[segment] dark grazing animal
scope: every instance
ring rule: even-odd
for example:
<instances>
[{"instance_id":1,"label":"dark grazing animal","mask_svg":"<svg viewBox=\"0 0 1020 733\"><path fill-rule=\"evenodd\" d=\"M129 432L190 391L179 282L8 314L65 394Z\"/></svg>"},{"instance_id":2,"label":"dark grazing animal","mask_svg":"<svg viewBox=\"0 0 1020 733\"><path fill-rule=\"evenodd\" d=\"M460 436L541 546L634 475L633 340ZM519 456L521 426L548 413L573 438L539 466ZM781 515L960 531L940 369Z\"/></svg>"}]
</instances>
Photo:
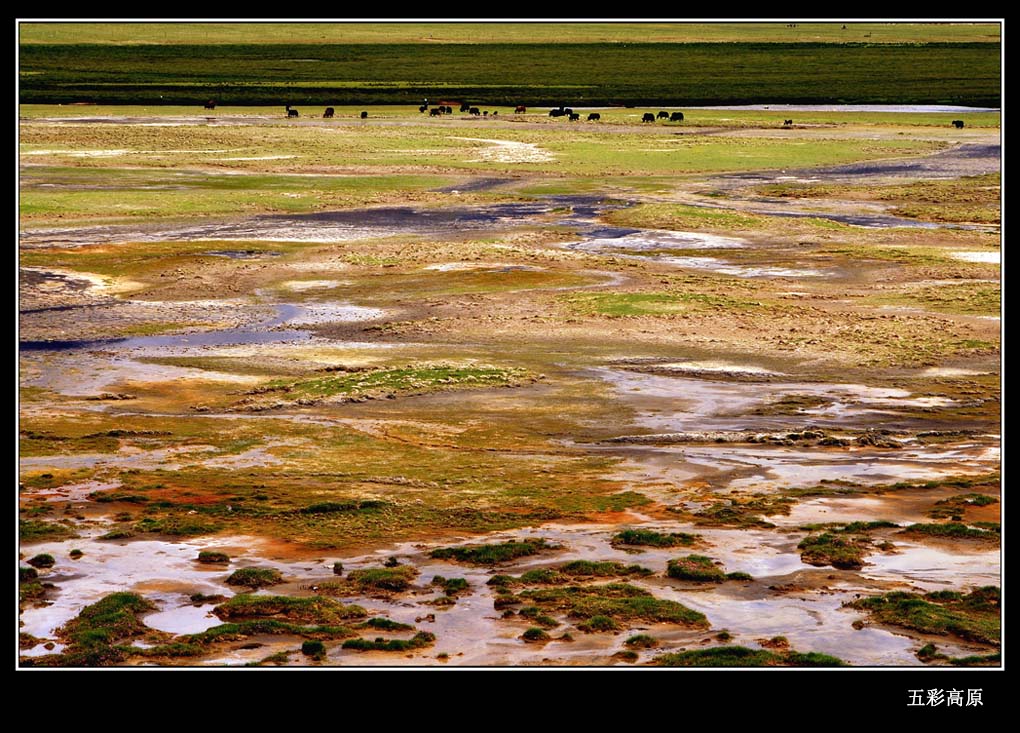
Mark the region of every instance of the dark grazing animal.
<instances>
[{"instance_id":1,"label":"dark grazing animal","mask_svg":"<svg viewBox=\"0 0 1020 733\"><path fill-rule=\"evenodd\" d=\"M569 117L569 121L577 121L581 118L579 113L570 113L568 119Z\"/></svg>"},{"instance_id":2,"label":"dark grazing animal","mask_svg":"<svg viewBox=\"0 0 1020 733\"><path fill-rule=\"evenodd\" d=\"M470 108L470 104L465 102L461 104L460 108L460 112L468 112Z\"/></svg>"},{"instance_id":3,"label":"dark grazing animal","mask_svg":"<svg viewBox=\"0 0 1020 733\"><path fill-rule=\"evenodd\" d=\"M784 120L784 126L790 126L793 124L793 120L791 119L786 119L788 120Z\"/></svg>"},{"instance_id":4,"label":"dark grazing animal","mask_svg":"<svg viewBox=\"0 0 1020 733\"><path fill-rule=\"evenodd\" d=\"M368 115L367 111L362 111L360 114L360 118L363 119L367 119Z\"/></svg>"},{"instance_id":5,"label":"dark grazing animal","mask_svg":"<svg viewBox=\"0 0 1020 733\"><path fill-rule=\"evenodd\" d=\"M643 114L642 122L649 122L654 123L656 119L654 113L649 112Z\"/></svg>"},{"instance_id":6,"label":"dark grazing animal","mask_svg":"<svg viewBox=\"0 0 1020 733\"><path fill-rule=\"evenodd\" d=\"M290 105L286 105L287 117L290 118L295 118L299 116L297 109L292 109Z\"/></svg>"},{"instance_id":7,"label":"dark grazing animal","mask_svg":"<svg viewBox=\"0 0 1020 733\"><path fill-rule=\"evenodd\" d=\"M442 109L438 107L434 107L429 111L430 115L430 116L434 117L441 116L442 114Z\"/></svg>"},{"instance_id":8,"label":"dark grazing animal","mask_svg":"<svg viewBox=\"0 0 1020 733\"><path fill-rule=\"evenodd\" d=\"M418 107L420 113L424 113L428 108L428 106L426 105L422 105Z\"/></svg>"},{"instance_id":9,"label":"dark grazing animal","mask_svg":"<svg viewBox=\"0 0 1020 733\"><path fill-rule=\"evenodd\" d=\"M525 105L519 105L515 107L515 114L521 114L526 113L527 110Z\"/></svg>"},{"instance_id":10,"label":"dark grazing animal","mask_svg":"<svg viewBox=\"0 0 1020 733\"><path fill-rule=\"evenodd\" d=\"M323 115L324 118L333 118L335 113L334 107L327 107L324 112Z\"/></svg>"},{"instance_id":11,"label":"dark grazing animal","mask_svg":"<svg viewBox=\"0 0 1020 733\"><path fill-rule=\"evenodd\" d=\"M475 107L472 107L468 109L469 114L476 116L480 116L481 112L479 108Z\"/></svg>"},{"instance_id":12,"label":"dark grazing animal","mask_svg":"<svg viewBox=\"0 0 1020 733\"><path fill-rule=\"evenodd\" d=\"M684 114L681 112L673 112L670 116L669 120L672 122L683 122L684 118Z\"/></svg>"},{"instance_id":13,"label":"dark grazing animal","mask_svg":"<svg viewBox=\"0 0 1020 733\"><path fill-rule=\"evenodd\" d=\"M953 120L951 124L957 129L962 129L965 125L964 121L962 120Z\"/></svg>"},{"instance_id":14,"label":"dark grazing animal","mask_svg":"<svg viewBox=\"0 0 1020 733\"><path fill-rule=\"evenodd\" d=\"M667 111L660 111L657 116L657 119L667 119L671 116L670 115Z\"/></svg>"},{"instance_id":15,"label":"dark grazing animal","mask_svg":"<svg viewBox=\"0 0 1020 733\"><path fill-rule=\"evenodd\" d=\"M209 100L205 103L204 108L207 109L215 109L217 103L213 100Z\"/></svg>"},{"instance_id":16,"label":"dark grazing animal","mask_svg":"<svg viewBox=\"0 0 1020 733\"><path fill-rule=\"evenodd\" d=\"M559 108L550 109L549 116L554 117L559 117L564 116L567 112L561 107Z\"/></svg>"},{"instance_id":17,"label":"dark grazing animal","mask_svg":"<svg viewBox=\"0 0 1020 733\"><path fill-rule=\"evenodd\" d=\"M452 114L453 111L451 106L444 106L441 108L445 114Z\"/></svg>"},{"instance_id":18,"label":"dark grazing animal","mask_svg":"<svg viewBox=\"0 0 1020 733\"><path fill-rule=\"evenodd\" d=\"M587 117L587 121L599 121L601 118L599 113L590 113Z\"/></svg>"}]
</instances>

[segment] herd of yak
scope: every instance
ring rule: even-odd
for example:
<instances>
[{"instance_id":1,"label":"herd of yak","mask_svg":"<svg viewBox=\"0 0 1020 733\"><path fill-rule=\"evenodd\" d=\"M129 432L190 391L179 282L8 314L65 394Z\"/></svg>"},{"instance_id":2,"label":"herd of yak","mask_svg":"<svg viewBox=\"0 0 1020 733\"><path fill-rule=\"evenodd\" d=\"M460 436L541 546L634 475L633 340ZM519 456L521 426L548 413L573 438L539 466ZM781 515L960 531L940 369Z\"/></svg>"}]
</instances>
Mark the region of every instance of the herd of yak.
<instances>
[{"instance_id":1,"label":"herd of yak","mask_svg":"<svg viewBox=\"0 0 1020 733\"><path fill-rule=\"evenodd\" d=\"M657 115L651 112L643 113L642 123L654 123L659 119L665 119L671 122L684 122L684 113L677 111L671 112L659 111ZM435 117L454 113L452 106L443 104L430 106L427 99L418 109L421 114L426 112ZM578 121L581 113L575 113L572 108L561 106L551 109L548 113L550 117L567 117L569 121ZM479 108L463 102L459 108L461 113L466 113L476 116L490 116L489 110L483 111ZM287 118L295 118L299 117L299 112L288 104L285 108ZM324 111L322 118L333 118L335 114L334 107L327 107ZM592 122L600 121L601 115L596 112L592 112L587 115L587 121ZM205 109L210 110L215 109L217 103L213 100L209 100L204 104ZM525 105L517 105L514 114L523 114L528 111ZM964 120L954 120L950 123L957 129L962 129L964 125ZM786 119L783 123L783 127L789 127L793 125L793 119ZM359 113L361 119L368 119L368 111L363 111ZM492 111L491 116L498 117L498 111Z\"/></svg>"}]
</instances>

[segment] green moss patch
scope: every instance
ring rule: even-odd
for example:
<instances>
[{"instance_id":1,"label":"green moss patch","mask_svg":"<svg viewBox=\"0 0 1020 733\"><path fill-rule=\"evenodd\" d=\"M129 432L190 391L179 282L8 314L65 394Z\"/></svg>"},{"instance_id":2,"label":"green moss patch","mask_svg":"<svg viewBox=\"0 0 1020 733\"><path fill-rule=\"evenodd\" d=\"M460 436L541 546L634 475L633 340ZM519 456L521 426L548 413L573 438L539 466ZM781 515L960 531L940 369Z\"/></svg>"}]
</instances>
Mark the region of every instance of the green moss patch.
<instances>
[{"instance_id":1,"label":"green moss patch","mask_svg":"<svg viewBox=\"0 0 1020 733\"><path fill-rule=\"evenodd\" d=\"M727 579L723 570L715 564L710 557L699 555L690 555L686 557L669 560L667 567L667 575L672 578L700 582L721 582Z\"/></svg>"},{"instance_id":2,"label":"green moss patch","mask_svg":"<svg viewBox=\"0 0 1020 733\"><path fill-rule=\"evenodd\" d=\"M478 565L493 565L559 548L558 546L547 543L544 539L516 541L512 540L505 543L458 546L434 549L428 554L432 559L451 559L461 562Z\"/></svg>"},{"instance_id":3,"label":"green moss patch","mask_svg":"<svg viewBox=\"0 0 1020 733\"><path fill-rule=\"evenodd\" d=\"M544 568L527 571L519 576L497 575L489 579L488 585L504 587L535 585L563 585L588 579L614 577L643 577L652 575L653 571L635 564L627 565L613 561L597 561L577 560L551 568Z\"/></svg>"},{"instance_id":4,"label":"green moss patch","mask_svg":"<svg viewBox=\"0 0 1020 733\"><path fill-rule=\"evenodd\" d=\"M43 553L34 556L27 561L27 564L35 568L50 568L54 566L56 561L52 555Z\"/></svg>"},{"instance_id":5,"label":"green moss patch","mask_svg":"<svg viewBox=\"0 0 1020 733\"><path fill-rule=\"evenodd\" d=\"M470 587L467 581L463 578L447 578L443 576L434 576L431 582L432 585L440 587L447 596L454 597L461 593L467 592Z\"/></svg>"},{"instance_id":6,"label":"green moss patch","mask_svg":"<svg viewBox=\"0 0 1020 733\"><path fill-rule=\"evenodd\" d=\"M221 523L201 517L171 515L159 518L145 517L133 526L133 531L140 533L150 533L174 536L194 536L214 533L223 528Z\"/></svg>"},{"instance_id":7,"label":"green moss patch","mask_svg":"<svg viewBox=\"0 0 1020 733\"><path fill-rule=\"evenodd\" d=\"M392 567L368 568L350 571L346 578L326 581L318 584L318 592L329 595L348 596L352 595L382 593L386 594L403 592L411 588L411 582L418 576L418 570L405 564Z\"/></svg>"},{"instance_id":8,"label":"green moss patch","mask_svg":"<svg viewBox=\"0 0 1020 733\"><path fill-rule=\"evenodd\" d=\"M931 634L956 636L964 640L997 645L1000 638L1000 590L993 586L986 586L965 594L948 591L935 592L922 595L905 592L894 592L853 601L844 605L865 611L875 623L910 629Z\"/></svg>"},{"instance_id":9,"label":"green moss patch","mask_svg":"<svg viewBox=\"0 0 1020 733\"><path fill-rule=\"evenodd\" d=\"M690 515L691 520L700 525L711 526L722 526L751 528L755 527L770 528L775 526L761 517L778 514L789 515L790 507L796 501L789 497L756 497L745 501L730 500L723 502L717 502Z\"/></svg>"},{"instance_id":10,"label":"green moss patch","mask_svg":"<svg viewBox=\"0 0 1020 733\"><path fill-rule=\"evenodd\" d=\"M235 571L226 579L226 583L232 585L239 585L251 588L259 588L282 583L283 579L282 574L278 570L270 568L253 568L242 568Z\"/></svg>"},{"instance_id":11,"label":"green moss patch","mask_svg":"<svg viewBox=\"0 0 1020 733\"><path fill-rule=\"evenodd\" d=\"M550 636L546 631L541 628L535 627L531 627L521 634L521 639L528 642L546 642L551 640Z\"/></svg>"},{"instance_id":12,"label":"green moss patch","mask_svg":"<svg viewBox=\"0 0 1020 733\"><path fill-rule=\"evenodd\" d=\"M22 542L35 542L61 540L79 536L74 530L63 524L41 520L19 520L19 537Z\"/></svg>"},{"instance_id":13,"label":"green moss patch","mask_svg":"<svg viewBox=\"0 0 1020 733\"><path fill-rule=\"evenodd\" d=\"M410 640L377 638L373 640L361 638L349 639L342 644L342 649L349 649L361 651L379 651L396 652L413 650L427 647L432 645L436 639L435 635L430 632L419 631Z\"/></svg>"},{"instance_id":14,"label":"green moss patch","mask_svg":"<svg viewBox=\"0 0 1020 733\"><path fill-rule=\"evenodd\" d=\"M627 529L613 535L610 542L614 547L628 548L645 546L652 547L665 547L690 546L700 539L700 535L685 533L662 533L647 529Z\"/></svg>"},{"instance_id":15,"label":"green moss patch","mask_svg":"<svg viewBox=\"0 0 1020 733\"><path fill-rule=\"evenodd\" d=\"M216 607L212 612L222 619L266 618L323 625L333 625L346 620L364 618L368 615L364 608L356 605L345 605L328 598L311 597L270 596L242 594L233 597Z\"/></svg>"},{"instance_id":16,"label":"green moss patch","mask_svg":"<svg viewBox=\"0 0 1020 733\"><path fill-rule=\"evenodd\" d=\"M860 569L863 565L863 559L868 550L868 540L855 537L847 537L828 532L821 534L807 537L798 544L798 548L801 552L801 559L804 563L815 566L831 566L842 569Z\"/></svg>"},{"instance_id":17,"label":"green moss patch","mask_svg":"<svg viewBox=\"0 0 1020 733\"><path fill-rule=\"evenodd\" d=\"M313 639L326 640L349 638L357 634L347 626L323 625L306 625L270 618L261 618L221 624L199 633L180 637L182 643L206 645L243 640L255 635L290 635Z\"/></svg>"},{"instance_id":18,"label":"green moss patch","mask_svg":"<svg viewBox=\"0 0 1020 733\"><path fill-rule=\"evenodd\" d=\"M382 617L374 617L365 621L363 627L387 631L408 631L414 629L411 625L393 621Z\"/></svg>"},{"instance_id":19,"label":"green moss patch","mask_svg":"<svg viewBox=\"0 0 1020 733\"><path fill-rule=\"evenodd\" d=\"M377 510L386 506L386 502L374 500L362 500L360 501L328 502L318 502L304 507L298 511L303 514L327 514Z\"/></svg>"},{"instance_id":20,"label":"green moss patch","mask_svg":"<svg viewBox=\"0 0 1020 733\"><path fill-rule=\"evenodd\" d=\"M937 502L932 509L927 512L928 516L935 519L950 519L960 520L968 508L985 506L997 503L999 499L985 494L969 493L954 496Z\"/></svg>"},{"instance_id":21,"label":"green moss patch","mask_svg":"<svg viewBox=\"0 0 1020 733\"><path fill-rule=\"evenodd\" d=\"M642 649L653 648L659 644L659 640L650 635L644 634L640 634L629 637L624 643L625 645L634 649Z\"/></svg>"},{"instance_id":22,"label":"green moss patch","mask_svg":"<svg viewBox=\"0 0 1020 733\"><path fill-rule=\"evenodd\" d=\"M224 564L230 562L230 557L226 553L213 551L200 551L196 561L205 564Z\"/></svg>"},{"instance_id":23,"label":"green moss patch","mask_svg":"<svg viewBox=\"0 0 1020 733\"><path fill-rule=\"evenodd\" d=\"M825 667L844 666L844 662L832 656L816 653L802 653L793 651L779 652L736 646L726 646L660 655L651 662L656 666L681 667Z\"/></svg>"},{"instance_id":24,"label":"green moss patch","mask_svg":"<svg viewBox=\"0 0 1020 733\"><path fill-rule=\"evenodd\" d=\"M58 635L67 641L67 648L60 654L40 658L32 662L47 666L79 666L90 667L115 665L126 659L135 651L119 645L151 632L138 617L155 609L154 604L139 595L131 593L114 593L93 604L87 606L75 617L58 630Z\"/></svg>"},{"instance_id":25,"label":"green moss patch","mask_svg":"<svg viewBox=\"0 0 1020 733\"><path fill-rule=\"evenodd\" d=\"M519 595L505 598L508 603L516 602L535 606L546 612L564 612L568 618L584 622L599 615L617 621L643 621L659 623L672 623L697 628L708 628L708 622L704 615L675 602L656 598L649 592L631 585L614 583L605 585L557 587L524 590Z\"/></svg>"},{"instance_id":26,"label":"green moss patch","mask_svg":"<svg viewBox=\"0 0 1020 733\"><path fill-rule=\"evenodd\" d=\"M900 533L920 537L930 537L937 538L982 540L998 542L1000 537L997 532L976 528L957 522L950 522L946 523L916 523L909 526Z\"/></svg>"}]
</instances>

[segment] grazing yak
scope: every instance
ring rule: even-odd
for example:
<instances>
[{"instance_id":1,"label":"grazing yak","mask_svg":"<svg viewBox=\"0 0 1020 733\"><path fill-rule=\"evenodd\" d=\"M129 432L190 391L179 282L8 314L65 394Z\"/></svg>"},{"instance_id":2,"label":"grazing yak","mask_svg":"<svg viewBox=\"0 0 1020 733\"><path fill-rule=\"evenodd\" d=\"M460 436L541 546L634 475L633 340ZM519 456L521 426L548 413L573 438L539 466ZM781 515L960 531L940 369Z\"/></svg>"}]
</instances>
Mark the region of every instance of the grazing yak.
<instances>
[{"instance_id":1,"label":"grazing yak","mask_svg":"<svg viewBox=\"0 0 1020 733\"><path fill-rule=\"evenodd\" d=\"M647 122L654 123L656 119L654 113L649 112L644 114L642 120L643 123Z\"/></svg>"},{"instance_id":2,"label":"grazing yak","mask_svg":"<svg viewBox=\"0 0 1020 733\"><path fill-rule=\"evenodd\" d=\"M669 122L684 122L684 113L676 111L678 112L674 112L670 115Z\"/></svg>"},{"instance_id":3,"label":"grazing yak","mask_svg":"<svg viewBox=\"0 0 1020 733\"><path fill-rule=\"evenodd\" d=\"M363 119L367 119L368 115L367 111L362 111L360 114L360 118Z\"/></svg>"},{"instance_id":4,"label":"grazing yak","mask_svg":"<svg viewBox=\"0 0 1020 733\"><path fill-rule=\"evenodd\" d=\"M665 111L660 111L657 116L657 119L669 119L670 116L669 112Z\"/></svg>"},{"instance_id":5,"label":"grazing yak","mask_svg":"<svg viewBox=\"0 0 1020 733\"><path fill-rule=\"evenodd\" d=\"M569 121L578 121L580 118L580 114L578 113L570 113L568 117Z\"/></svg>"},{"instance_id":6,"label":"grazing yak","mask_svg":"<svg viewBox=\"0 0 1020 733\"><path fill-rule=\"evenodd\" d=\"M526 106L522 105L517 105L515 108L515 114L523 114L527 112Z\"/></svg>"},{"instance_id":7,"label":"grazing yak","mask_svg":"<svg viewBox=\"0 0 1020 733\"><path fill-rule=\"evenodd\" d=\"M478 116L482 115L481 114L481 110L477 107L470 107L468 111L470 115Z\"/></svg>"},{"instance_id":8,"label":"grazing yak","mask_svg":"<svg viewBox=\"0 0 1020 733\"><path fill-rule=\"evenodd\" d=\"M444 114L452 114L453 111L451 106L443 106L441 108Z\"/></svg>"},{"instance_id":9,"label":"grazing yak","mask_svg":"<svg viewBox=\"0 0 1020 733\"><path fill-rule=\"evenodd\" d=\"M965 125L964 121L962 120L953 120L951 124L957 129L962 129Z\"/></svg>"},{"instance_id":10,"label":"grazing yak","mask_svg":"<svg viewBox=\"0 0 1020 733\"><path fill-rule=\"evenodd\" d=\"M300 115L297 110L290 107L290 105L286 105L285 108L287 112L287 118L296 118Z\"/></svg>"},{"instance_id":11,"label":"grazing yak","mask_svg":"<svg viewBox=\"0 0 1020 733\"><path fill-rule=\"evenodd\" d=\"M333 118L335 113L334 107L327 107L324 112L323 115L324 118Z\"/></svg>"},{"instance_id":12,"label":"grazing yak","mask_svg":"<svg viewBox=\"0 0 1020 733\"><path fill-rule=\"evenodd\" d=\"M468 112L470 109L470 104L465 102L463 103L462 103L460 107L460 111L461 113Z\"/></svg>"},{"instance_id":13,"label":"grazing yak","mask_svg":"<svg viewBox=\"0 0 1020 733\"><path fill-rule=\"evenodd\" d=\"M554 117L559 117L563 116L567 114L564 108L561 107L559 108L550 109L549 116Z\"/></svg>"},{"instance_id":14,"label":"grazing yak","mask_svg":"<svg viewBox=\"0 0 1020 733\"><path fill-rule=\"evenodd\" d=\"M788 120L784 120L784 126L790 126L793 124L793 120L791 119L786 119Z\"/></svg>"},{"instance_id":15,"label":"grazing yak","mask_svg":"<svg viewBox=\"0 0 1020 733\"><path fill-rule=\"evenodd\" d=\"M599 113L590 113L587 117L587 121L599 121L601 118Z\"/></svg>"},{"instance_id":16,"label":"grazing yak","mask_svg":"<svg viewBox=\"0 0 1020 733\"><path fill-rule=\"evenodd\" d=\"M442 108L434 107L429 112L430 116L434 117L441 116L443 113Z\"/></svg>"},{"instance_id":17,"label":"grazing yak","mask_svg":"<svg viewBox=\"0 0 1020 733\"><path fill-rule=\"evenodd\" d=\"M213 100L209 100L205 103L204 107L205 109L210 110L215 109L217 103Z\"/></svg>"},{"instance_id":18,"label":"grazing yak","mask_svg":"<svg viewBox=\"0 0 1020 733\"><path fill-rule=\"evenodd\" d=\"M418 108L420 113L424 113L428 108L428 106L426 105L422 105Z\"/></svg>"}]
</instances>

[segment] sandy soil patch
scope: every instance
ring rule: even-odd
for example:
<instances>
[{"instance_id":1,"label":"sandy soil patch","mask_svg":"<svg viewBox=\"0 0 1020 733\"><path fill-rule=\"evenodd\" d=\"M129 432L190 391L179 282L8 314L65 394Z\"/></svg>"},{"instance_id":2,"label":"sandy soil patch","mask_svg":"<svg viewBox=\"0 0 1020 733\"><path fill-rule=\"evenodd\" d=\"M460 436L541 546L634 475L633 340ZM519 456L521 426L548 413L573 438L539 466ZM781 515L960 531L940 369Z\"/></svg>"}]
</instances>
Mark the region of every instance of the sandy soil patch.
<instances>
[{"instance_id":1,"label":"sandy soil patch","mask_svg":"<svg viewBox=\"0 0 1020 733\"><path fill-rule=\"evenodd\" d=\"M490 162L513 163L536 162L550 162L555 160L555 156L535 144L497 139L487 139L463 137L454 137L450 139L487 143L490 147L479 150L478 157L467 162Z\"/></svg>"}]
</instances>

